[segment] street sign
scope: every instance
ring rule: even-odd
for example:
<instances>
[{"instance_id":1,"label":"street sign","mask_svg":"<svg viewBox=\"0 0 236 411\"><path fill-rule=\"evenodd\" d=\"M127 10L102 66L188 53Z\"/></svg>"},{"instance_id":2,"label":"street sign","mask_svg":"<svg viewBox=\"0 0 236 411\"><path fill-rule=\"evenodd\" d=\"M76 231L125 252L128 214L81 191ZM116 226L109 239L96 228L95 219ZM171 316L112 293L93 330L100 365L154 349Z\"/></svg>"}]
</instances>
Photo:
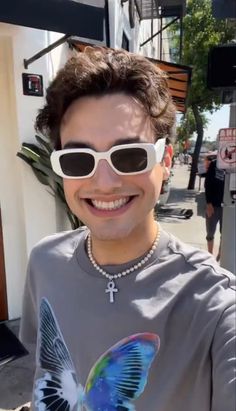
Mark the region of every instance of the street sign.
<instances>
[{"instance_id":1,"label":"street sign","mask_svg":"<svg viewBox=\"0 0 236 411\"><path fill-rule=\"evenodd\" d=\"M236 128L232 127L230 128L223 128L219 130L218 137L218 144L217 167L220 169L228 170L226 171L230 172L236 172Z\"/></svg>"}]
</instances>

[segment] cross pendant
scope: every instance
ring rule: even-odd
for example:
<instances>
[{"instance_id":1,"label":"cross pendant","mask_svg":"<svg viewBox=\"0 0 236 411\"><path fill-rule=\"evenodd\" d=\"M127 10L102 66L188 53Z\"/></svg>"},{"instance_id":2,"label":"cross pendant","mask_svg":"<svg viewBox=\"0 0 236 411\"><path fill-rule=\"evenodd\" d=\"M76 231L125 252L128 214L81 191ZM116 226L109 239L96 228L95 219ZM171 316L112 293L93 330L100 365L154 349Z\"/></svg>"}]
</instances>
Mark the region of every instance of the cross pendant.
<instances>
[{"instance_id":1,"label":"cross pendant","mask_svg":"<svg viewBox=\"0 0 236 411\"><path fill-rule=\"evenodd\" d=\"M105 292L111 294L109 295L110 299L110 303L114 303L114 293L117 293L118 292L118 288L117 290L114 280L110 280L107 285L107 287L105 291Z\"/></svg>"}]
</instances>

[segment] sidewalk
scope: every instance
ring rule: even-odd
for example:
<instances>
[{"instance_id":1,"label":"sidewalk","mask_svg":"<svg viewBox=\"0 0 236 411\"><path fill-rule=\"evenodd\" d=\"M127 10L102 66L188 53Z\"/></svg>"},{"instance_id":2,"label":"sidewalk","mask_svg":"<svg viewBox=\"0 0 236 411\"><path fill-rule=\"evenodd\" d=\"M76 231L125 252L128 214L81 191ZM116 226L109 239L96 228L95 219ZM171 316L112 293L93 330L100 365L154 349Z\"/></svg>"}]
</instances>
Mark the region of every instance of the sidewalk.
<instances>
[{"instance_id":1,"label":"sidewalk","mask_svg":"<svg viewBox=\"0 0 236 411\"><path fill-rule=\"evenodd\" d=\"M205 222L205 201L204 184L202 184L201 191L198 191L199 183L196 179L195 190L187 190L186 188L188 184L189 176L188 165L176 165L174 168L174 175L171 182L171 190L167 205L169 207L176 207L188 209L188 208L193 210L193 215L190 219L166 218L161 215L159 221L163 229L171 233L183 241L191 245L201 249L207 250ZM216 256L219 248L220 238L219 228L217 227L215 238L214 256Z\"/></svg>"},{"instance_id":2,"label":"sidewalk","mask_svg":"<svg viewBox=\"0 0 236 411\"><path fill-rule=\"evenodd\" d=\"M25 356L0 367L0 411L12 409L16 408L30 401L31 398L34 369L33 365L34 361L30 354ZM18 336L19 324L19 320L14 320L7 323L8 327Z\"/></svg>"},{"instance_id":3,"label":"sidewalk","mask_svg":"<svg viewBox=\"0 0 236 411\"><path fill-rule=\"evenodd\" d=\"M171 217L163 217L163 215L158 218L163 229L170 232L185 242L202 249L206 249L204 207L205 202L204 193L197 190L187 190L186 188L188 183L189 173L188 169L186 165L176 165L174 169L174 175L172 179L171 191L167 206L171 208L188 208L193 210L193 216L189 219L183 219ZM33 360L30 356L26 356L4 366L0 367L0 411L16 408L30 400L32 390L33 370ZM8 326L17 334L18 332L19 320L8 322ZM218 231L215 240L215 254L217 254L220 238ZM198 188L198 181L195 186Z\"/></svg>"}]
</instances>

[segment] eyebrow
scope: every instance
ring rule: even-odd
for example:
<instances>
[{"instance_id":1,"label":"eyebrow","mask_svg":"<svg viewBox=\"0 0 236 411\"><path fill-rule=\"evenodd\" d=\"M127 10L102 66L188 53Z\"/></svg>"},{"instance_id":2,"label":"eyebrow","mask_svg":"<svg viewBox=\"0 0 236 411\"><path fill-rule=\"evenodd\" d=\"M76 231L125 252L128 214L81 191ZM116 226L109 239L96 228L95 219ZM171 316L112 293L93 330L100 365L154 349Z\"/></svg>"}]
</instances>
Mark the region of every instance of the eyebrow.
<instances>
[{"instance_id":1,"label":"eyebrow","mask_svg":"<svg viewBox=\"0 0 236 411\"><path fill-rule=\"evenodd\" d=\"M93 144L89 144L82 141L68 141L63 147L63 149L82 148L81 149L85 148L86 150L87 148L92 149L95 151L97 151L94 145ZM116 146L126 144L146 143L147 141L138 136L136 136L134 137L121 138L119 139L114 141L113 145L111 146Z\"/></svg>"}]
</instances>

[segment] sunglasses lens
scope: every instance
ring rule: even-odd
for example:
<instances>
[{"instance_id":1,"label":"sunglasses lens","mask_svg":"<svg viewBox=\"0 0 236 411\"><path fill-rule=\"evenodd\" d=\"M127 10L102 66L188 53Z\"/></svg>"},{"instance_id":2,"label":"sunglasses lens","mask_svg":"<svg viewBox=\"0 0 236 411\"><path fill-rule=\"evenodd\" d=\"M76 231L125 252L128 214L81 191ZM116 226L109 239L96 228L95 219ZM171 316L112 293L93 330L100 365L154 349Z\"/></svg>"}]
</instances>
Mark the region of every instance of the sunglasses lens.
<instances>
[{"instance_id":1,"label":"sunglasses lens","mask_svg":"<svg viewBox=\"0 0 236 411\"><path fill-rule=\"evenodd\" d=\"M94 167L95 161L94 163L94 158L91 154L87 153L69 153L61 155L60 160L61 169L65 175L73 177L83 177L89 174L90 174Z\"/></svg>"},{"instance_id":2,"label":"sunglasses lens","mask_svg":"<svg viewBox=\"0 0 236 411\"><path fill-rule=\"evenodd\" d=\"M111 160L114 167L119 171L123 173L129 173L138 172L142 171L146 169L148 160L147 157L147 153L145 149L141 148L128 148L126 149L122 149L114 151L111 155Z\"/></svg>"}]
</instances>

